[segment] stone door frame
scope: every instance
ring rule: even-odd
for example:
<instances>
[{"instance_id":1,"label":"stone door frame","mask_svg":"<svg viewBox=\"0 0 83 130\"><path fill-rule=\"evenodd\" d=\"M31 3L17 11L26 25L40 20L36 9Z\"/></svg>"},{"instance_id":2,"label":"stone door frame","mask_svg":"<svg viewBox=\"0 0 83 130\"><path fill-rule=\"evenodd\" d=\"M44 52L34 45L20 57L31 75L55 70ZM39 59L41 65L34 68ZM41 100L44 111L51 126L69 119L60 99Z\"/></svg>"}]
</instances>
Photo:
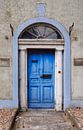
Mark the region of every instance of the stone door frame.
<instances>
[{"instance_id":1,"label":"stone door frame","mask_svg":"<svg viewBox=\"0 0 83 130\"><path fill-rule=\"evenodd\" d=\"M13 58L12 56L13 60L13 98L12 102L14 103L14 106L18 106L19 102L18 104L19 101L18 96L18 83L19 79L18 70L18 51L19 47L18 42L18 38L21 33L24 29L30 25L32 25L32 24L41 22L53 25L54 26L61 32L64 38L64 58L63 65L64 63L63 70L63 74L64 90L63 94L64 100L63 98L64 109L65 109L70 106L70 90L71 86L70 73L71 75L70 68L70 62L71 64L70 59L70 39L69 34L68 32L62 24L55 20L43 17L36 17L38 18L33 18L25 22L18 27L14 34L13 39L13 48L12 53L13 51ZM22 57L24 57L26 51L22 51L21 54L22 52ZM57 55L61 55L62 56L60 52L62 51L60 50L56 52L60 53ZM53 44L53 49L54 47L56 50L56 46L55 44L55 48ZM52 46L52 45L49 45L50 49ZM58 111L59 109L59 104L57 109ZM26 62L25 58L23 62ZM61 107L60 105L60 109L61 111ZM60 103L59 99L58 100ZM24 50L23 48L22 50ZM22 67L24 67L23 65ZM29 46L30 48L30 45ZM28 46L27 47L28 49ZM42 49L42 46L41 47Z\"/></svg>"},{"instance_id":2,"label":"stone door frame","mask_svg":"<svg viewBox=\"0 0 83 130\"><path fill-rule=\"evenodd\" d=\"M62 61L62 54L64 50L64 41L62 40L41 40L43 39L39 40L32 40L20 39L19 42L19 54L20 62L19 66L20 70L19 68L20 81L19 79L20 85L20 104L21 108L26 108L27 110L28 104L27 100L28 90L27 78L28 79L27 73L26 73L28 68L26 67L28 66L27 63L27 55L28 49L54 49L55 51L55 73L54 71L55 75L54 73L55 80L54 89L55 87L54 91L55 89L54 96L55 100L54 101L55 105L55 109L59 111L63 110L62 109L62 94L63 96L62 91L63 88L62 85L63 87L62 82L62 78L63 74L62 69L63 66Z\"/></svg>"}]
</instances>

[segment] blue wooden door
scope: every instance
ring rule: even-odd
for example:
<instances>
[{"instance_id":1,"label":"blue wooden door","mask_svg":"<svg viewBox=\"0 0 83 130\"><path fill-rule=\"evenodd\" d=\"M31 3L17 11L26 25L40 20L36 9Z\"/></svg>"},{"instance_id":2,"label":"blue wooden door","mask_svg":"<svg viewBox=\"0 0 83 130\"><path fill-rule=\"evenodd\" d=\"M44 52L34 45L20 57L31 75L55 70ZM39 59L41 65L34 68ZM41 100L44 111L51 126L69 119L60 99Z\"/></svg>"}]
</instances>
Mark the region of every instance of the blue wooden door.
<instances>
[{"instance_id":1,"label":"blue wooden door","mask_svg":"<svg viewBox=\"0 0 83 130\"><path fill-rule=\"evenodd\" d=\"M52 50L30 50L28 56L28 107L31 108L54 108L54 51Z\"/></svg>"}]
</instances>

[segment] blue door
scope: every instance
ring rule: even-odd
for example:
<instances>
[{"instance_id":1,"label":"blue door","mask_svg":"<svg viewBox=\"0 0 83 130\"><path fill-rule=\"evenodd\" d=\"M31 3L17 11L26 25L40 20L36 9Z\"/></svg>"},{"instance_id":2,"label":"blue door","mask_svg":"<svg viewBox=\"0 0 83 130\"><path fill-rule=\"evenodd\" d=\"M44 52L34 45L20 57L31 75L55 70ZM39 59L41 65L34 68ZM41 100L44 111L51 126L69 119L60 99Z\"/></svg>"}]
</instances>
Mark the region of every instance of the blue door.
<instances>
[{"instance_id":1,"label":"blue door","mask_svg":"<svg viewBox=\"0 0 83 130\"><path fill-rule=\"evenodd\" d=\"M30 50L28 56L28 107L31 108L54 108L54 50Z\"/></svg>"}]
</instances>

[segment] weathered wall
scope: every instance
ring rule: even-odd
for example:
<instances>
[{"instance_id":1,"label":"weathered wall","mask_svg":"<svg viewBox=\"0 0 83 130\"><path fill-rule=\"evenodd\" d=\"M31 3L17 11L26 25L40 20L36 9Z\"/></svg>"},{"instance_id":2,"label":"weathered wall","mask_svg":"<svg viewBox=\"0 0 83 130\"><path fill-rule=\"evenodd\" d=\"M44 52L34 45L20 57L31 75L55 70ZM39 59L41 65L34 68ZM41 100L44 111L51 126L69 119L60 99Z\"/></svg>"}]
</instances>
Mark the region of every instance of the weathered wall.
<instances>
[{"instance_id":1,"label":"weathered wall","mask_svg":"<svg viewBox=\"0 0 83 130\"><path fill-rule=\"evenodd\" d=\"M16 29L19 25L20 24L29 19L35 17L37 17L36 8L36 4L39 2L45 2L46 4L46 11L45 16L49 18L52 18L57 20L64 25L67 29L68 30L70 25L74 22L75 24L73 31L71 35L71 64L72 68L71 73L72 74L71 79L72 80L71 84L72 88L71 87L72 97L74 99L83 99L83 89L82 85L83 73L83 66L74 66L73 61L74 58L82 58L83 56L83 14L83 1L81 0L39 0L0 0L0 58L10 58L11 60L10 66L8 67L0 67L0 90L3 90L1 91L0 92L0 99L11 99L12 97L12 41L11 43L12 37L10 27L10 25L11 23L15 31Z\"/></svg>"}]
</instances>

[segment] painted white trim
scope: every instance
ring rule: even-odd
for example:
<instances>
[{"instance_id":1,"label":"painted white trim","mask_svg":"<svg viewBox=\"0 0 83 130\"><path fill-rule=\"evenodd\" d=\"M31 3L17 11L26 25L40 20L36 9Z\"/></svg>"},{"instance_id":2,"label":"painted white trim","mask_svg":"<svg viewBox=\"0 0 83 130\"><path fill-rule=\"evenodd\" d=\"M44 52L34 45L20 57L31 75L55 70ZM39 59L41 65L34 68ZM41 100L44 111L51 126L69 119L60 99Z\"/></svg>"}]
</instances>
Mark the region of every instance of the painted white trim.
<instances>
[{"instance_id":1,"label":"painted white trim","mask_svg":"<svg viewBox=\"0 0 83 130\"><path fill-rule=\"evenodd\" d=\"M23 48L20 52L20 58L19 56L20 60L20 87L19 85L20 89L20 105L23 109L26 105L27 107L26 93L26 70L27 72L26 67L26 50L24 49Z\"/></svg>"},{"instance_id":2,"label":"painted white trim","mask_svg":"<svg viewBox=\"0 0 83 130\"><path fill-rule=\"evenodd\" d=\"M36 48L47 49L45 48L49 49L47 48L59 50L64 50L64 44L62 42L58 42L54 41L56 42L52 41L49 42L45 41L40 41L42 42L38 41L34 41L36 42L29 41L29 42L24 40L24 42L22 41L19 42L19 48L18 46L19 50L23 49L21 50L26 49L32 48L32 49Z\"/></svg>"},{"instance_id":3,"label":"painted white trim","mask_svg":"<svg viewBox=\"0 0 83 130\"><path fill-rule=\"evenodd\" d=\"M56 110L61 111L62 109L62 88L63 90L62 83L62 50L56 50L57 56L57 57L56 61L57 59L56 63L57 67L55 78L57 79L55 79L56 83ZM56 67L55 68L56 70Z\"/></svg>"},{"instance_id":4,"label":"painted white trim","mask_svg":"<svg viewBox=\"0 0 83 130\"><path fill-rule=\"evenodd\" d=\"M27 65L25 61L25 60L27 56L26 50L30 49L28 48L32 49L36 48L41 49L41 48L43 49L47 49L45 48L51 49L49 46L49 44L46 45L46 42L44 41L38 43L37 41L35 44L35 48L33 44L32 48L30 44L32 42L28 42L24 43L25 41L21 43L19 41L20 58L19 56L20 60L20 65L21 63L20 68L20 76L21 74L20 78L21 76L20 89L20 102L21 108L27 108L27 100L28 90L26 93L26 87L27 85L28 87L28 83L26 86L26 82L25 74L27 71L26 67ZM50 42L52 48L55 49L55 54L56 52L55 59L56 63L54 63L58 66L57 67L55 66L56 73L55 74L55 80L56 82L54 88L56 91L55 92L56 98L53 99L57 100L55 102L55 109L59 111L63 110L62 109L62 52L64 49L63 44L58 43L56 47L56 42L54 43ZM42 47L42 42L43 42L43 46ZM56 60L56 56L57 54L57 58ZM26 76L27 78L27 73ZM60 70L60 74L59 72ZM56 85L56 89L55 88Z\"/></svg>"}]
</instances>

